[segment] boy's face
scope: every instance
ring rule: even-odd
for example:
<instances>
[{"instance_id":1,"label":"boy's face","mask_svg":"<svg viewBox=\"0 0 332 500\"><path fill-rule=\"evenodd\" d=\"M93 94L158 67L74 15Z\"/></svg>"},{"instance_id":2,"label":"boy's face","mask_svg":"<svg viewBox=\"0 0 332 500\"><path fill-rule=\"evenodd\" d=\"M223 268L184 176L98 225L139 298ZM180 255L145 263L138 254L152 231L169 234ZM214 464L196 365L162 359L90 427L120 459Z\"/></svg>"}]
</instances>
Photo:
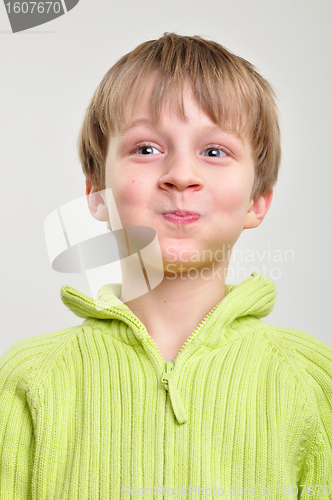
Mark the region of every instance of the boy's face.
<instances>
[{"instance_id":1,"label":"boy's face","mask_svg":"<svg viewBox=\"0 0 332 500\"><path fill-rule=\"evenodd\" d=\"M106 161L106 188L111 188L123 226L131 225L152 227L157 232L165 268L174 271L182 266L182 270L197 267L221 258L221 250L225 258L228 250L232 248L245 227L256 227L261 221L253 223L252 212L248 215L248 209L253 205L250 196L254 181L254 164L248 140L223 131L197 106L189 87L184 87L184 104L188 122L182 121L168 105L164 110L159 125L153 123L149 86L134 111L128 103L125 118L126 124L133 125L130 129L124 129L111 136ZM176 210L196 212L201 216L195 222L179 224L166 219L163 214ZM109 209L109 218L112 225L112 214ZM138 119L146 121L134 124Z\"/></svg>"}]
</instances>

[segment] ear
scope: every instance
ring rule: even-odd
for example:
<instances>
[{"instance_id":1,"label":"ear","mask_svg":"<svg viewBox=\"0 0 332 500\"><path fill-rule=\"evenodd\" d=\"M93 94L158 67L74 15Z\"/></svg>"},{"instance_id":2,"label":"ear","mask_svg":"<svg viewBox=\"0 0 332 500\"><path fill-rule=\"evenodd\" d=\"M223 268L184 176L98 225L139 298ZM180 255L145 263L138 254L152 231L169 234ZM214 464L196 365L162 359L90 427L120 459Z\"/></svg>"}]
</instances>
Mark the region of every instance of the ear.
<instances>
[{"instance_id":1,"label":"ear","mask_svg":"<svg viewBox=\"0 0 332 500\"><path fill-rule=\"evenodd\" d=\"M99 221L103 221L107 222L109 220L109 216L107 207L105 199L105 194L104 190L100 191L96 191L90 180L86 180L86 193L88 205L91 214L95 219Z\"/></svg>"},{"instance_id":2,"label":"ear","mask_svg":"<svg viewBox=\"0 0 332 500\"><path fill-rule=\"evenodd\" d=\"M256 200L252 199L249 206L248 211L245 222L244 229L254 228L261 224L266 214L270 207L272 201L273 193L273 188L269 192L264 195L258 197Z\"/></svg>"}]
</instances>

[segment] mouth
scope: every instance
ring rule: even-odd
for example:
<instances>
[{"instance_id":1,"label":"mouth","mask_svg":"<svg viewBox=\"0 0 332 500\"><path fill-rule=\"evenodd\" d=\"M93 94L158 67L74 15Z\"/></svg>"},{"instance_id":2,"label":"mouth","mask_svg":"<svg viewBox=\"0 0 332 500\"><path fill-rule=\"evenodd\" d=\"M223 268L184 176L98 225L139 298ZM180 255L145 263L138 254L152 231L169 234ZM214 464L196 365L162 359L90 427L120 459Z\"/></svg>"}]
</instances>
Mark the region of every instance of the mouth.
<instances>
[{"instance_id":1,"label":"mouth","mask_svg":"<svg viewBox=\"0 0 332 500\"><path fill-rule=\"evenodd\" d=\"M189 211L177 210L175 211L165 212L161 214L165 219L171 222L178 224L188 224L197 221L202 217L199 213Z\"/></svg>"},{"instance_id":2,"label":"mouth","mask_svg":"<svg viewBox=\"0 0 332 500\"><path fill-rule=\"evenodd\" d=\"M173 210L175 211L163 212L163 215L172 214L179 216L187 216L191 215L200 216L200 214L196 212L183 210Z\"/></svg>"}]
</instances>

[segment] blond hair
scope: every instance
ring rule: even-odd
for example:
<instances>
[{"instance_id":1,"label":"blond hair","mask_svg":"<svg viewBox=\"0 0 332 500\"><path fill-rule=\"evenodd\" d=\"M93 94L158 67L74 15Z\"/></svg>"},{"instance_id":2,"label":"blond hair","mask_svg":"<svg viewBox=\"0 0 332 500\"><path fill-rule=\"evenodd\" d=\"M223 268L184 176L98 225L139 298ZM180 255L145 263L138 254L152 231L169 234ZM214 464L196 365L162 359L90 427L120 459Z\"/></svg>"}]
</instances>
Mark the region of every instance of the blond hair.
<instances>
[{"instance_id":1,"label":"blond hair","mask_svg":"<svg viewBox=\"0 0 332 500\"><path fill-rule=\"evenodd\" d=\"M198 104L214 123L241 134L245 133L249 139L255 164L255 179L251 197L255 199L269 191L276 184L281 157L280 130L278 121L278 110L275 100L276 95L270 83L265 80L248 61L234 54L218 43L204 39L199 36L186 36L165 32L161 38L144 42L118 60L104 76L88 105L78 139L78 147L79 157L85 177L90 180L97 190L105 189L105 163L108 145L112 133L118 130L124 119L124 109L130 96L134 96L136 103L145 90L147 81L152 76L156 78L151 97L153 116L157 123L160 118L162 105L169 96L177 98L178 111L182 119L186 119L183 103L183 87L185 82L189 82Z\"/></svg>"}]
</instances>

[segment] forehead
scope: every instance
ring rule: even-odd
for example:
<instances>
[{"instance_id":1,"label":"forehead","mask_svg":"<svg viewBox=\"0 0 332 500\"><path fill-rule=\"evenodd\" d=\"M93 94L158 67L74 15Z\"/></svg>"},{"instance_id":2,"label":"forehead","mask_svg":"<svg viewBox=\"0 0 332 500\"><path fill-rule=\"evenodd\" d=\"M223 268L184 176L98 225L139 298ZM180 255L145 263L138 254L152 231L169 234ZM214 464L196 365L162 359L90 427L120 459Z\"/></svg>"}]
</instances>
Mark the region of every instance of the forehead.
<instances>
[{"instance_id":1,"label":"forehead","mask_svg":"<svg viewBox=\"0 0 332 500\"><path fill-rule=\"evenodd\" d=\"M191 89L187 84L181 89L177 88L172 91L165 91L161 93L157 93L155 87L155 78L150 77L145 83L133 88L128 97L123 108L123 121L120 126L120 130L126 127L137 117L147 117L153 124L157 125L163 121L165 114L172 115L187 120L188 116L186 112L186 107L188 110L188 100L191 104L193 100L193 94Z\"/></svg>"},{"instance_id":2,"label":"forehead","mask_svg":"<svg viewBox=\"0 0 332 500\"><path fill-rule=\"evenodd\" d=\"M151 129L162 127L167 122L167 118L188 122L189 127L192 121L194 127L197 128L200 134L210 133L222 131L229 136L233 135L241 147L246 146L246 136L227 122L217 122L208 115L195 97L191 87L187 85L183 87L182 92L178 89L176 94L174 93L165 96L163 100L159 103L157 115L154 111L153 106L153 84L150 82L146 89L138 96L134 94L128 99L124 108L124 115L116 134L120 140L124 138L133 131L138 128L145 127Z\"/></svg>"},{"instance_id":3,"label":"forehead","mask_svg":"<svg viewBox=\"0 0 332 500\"><path fill-rule=\"evenodd\" d=\"M155 79L150 78L144 87L139 87L138 92L132 91L125 103L123 107L123 117L117 128L118 135L122 137L136 127L141 126L155 127L163 123L166 117L169 117L188 122L198 117L202 123L202 129L211 130L220 128L224 131L233 135L243 143L246 133L228 116L223 117L223 119L218 120L207 111L195 96L192 87L187 81L180 87L171 88L168 92L155 95L154 92Z\"/></svg>"}]
</instances>

